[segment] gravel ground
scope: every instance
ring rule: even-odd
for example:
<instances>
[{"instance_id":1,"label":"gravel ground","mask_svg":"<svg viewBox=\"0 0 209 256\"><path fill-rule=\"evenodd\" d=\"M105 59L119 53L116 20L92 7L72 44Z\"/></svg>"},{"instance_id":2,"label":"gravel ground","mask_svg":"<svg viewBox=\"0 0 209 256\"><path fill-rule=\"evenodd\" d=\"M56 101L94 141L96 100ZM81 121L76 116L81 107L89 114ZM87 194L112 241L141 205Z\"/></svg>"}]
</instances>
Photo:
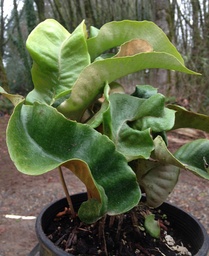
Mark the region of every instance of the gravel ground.
<instances>
[{"instance_id":1,"label":"gravel ground","mask_svg":"<svg viewBox=\"0 0 209 256\"><path fill-rule=\"evenodd\" d=\"M5 141L5 131L9 116L0 117L0 256L24 256L28 254L36 244L37 241L34 229L35 219L42 207L51 202L64 196L59 180L56 169L47 174L35 177L23 175L18 172L9 158ZM200 220L209 233L209 218L208 214L209 204L209 183L187 172L183 171L180 176L178 184L170 196L168 201L173 203L192 214ZM178 132L178 139L174 139L173 134L169 135L172 141L171 145L174 149L177 144L181 144L189 140L194 137L205 137L205 134L186 129L184 133ZM71 194L84 191L84 187L69 171L65 170L64 172L68 186ZM29 216L34 219L26 219L22 217L17 220L8 215L25 216Z\"/></svg>"}]
</instances>

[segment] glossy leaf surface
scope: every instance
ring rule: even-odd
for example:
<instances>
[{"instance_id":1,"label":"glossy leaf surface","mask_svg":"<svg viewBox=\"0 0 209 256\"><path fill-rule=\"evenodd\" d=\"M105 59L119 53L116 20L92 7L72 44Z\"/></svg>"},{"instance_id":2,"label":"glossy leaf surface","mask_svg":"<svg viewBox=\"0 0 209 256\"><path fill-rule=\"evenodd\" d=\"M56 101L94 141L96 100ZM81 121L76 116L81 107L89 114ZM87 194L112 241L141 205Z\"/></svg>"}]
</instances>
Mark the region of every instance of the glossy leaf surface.
<instances>
[{"instance_id":1,"label":"glossy leaf surface","mask_svg":"<svg viewBox=\"0 0 209 256\"><path fill-rule=\"evenodd\" d=\"M32 76L35 89L27 95L27 101L31 103L35 101L51 104L58 98L69 93L75 81L80 73L90 62L90 58L87 49L86 39L87 35L86 28L84 22L79 25L72 34L71 34L55 20L48 19L41 23L32 31L27 40L26 45L29 52L34 61L32 72Z\"/></svg>"},{"instance_id":2,"label":"glossy leaf surface","mask_svg":"<svg viewBox=\"0 0 209 256\"><path fill-rule=\"evenodd\" d=\"M166 147L166 131L182 127L188 127L209 131L208 117L190 112L176 106L165 107L165 98L153 87L146 85L137 87L133 95L126 95L117 83L115 89L111 87L117 79L135 72L146 69L159 68L179 71L189 74L198 74L185 67L182 57L160 28L151 22L125 21L118 22L114 21L106 24L100 29L91 28L89 38L83 21L71 34L56 21L48 19L38 25L29 36L27 42L27 47L33 60L32 75L35 89L27 95L24 104L19 96L14 97L0 89L0 93L9 98L16 106L8 125L7 134L7 143L10 155L16 166L21 172L32 175L40 175L62 165L74 173L86 186L90 196L88 201L83 203L78 212L81 219L88 223L94 222L107 213L111 215L119 214L127 211L134 207L139 202L141 195L139 186L145 190L148 204L152 206L158 206L165 200L177 182L180 168L192 171L196 174L208 179L209 147L209 140L201 140L185 145L173 155ZM111 54L105 51L118 47L118 53ZM99 109L94 108L99 99Z\"/></svg>"},{"instance_id":3,"label":"glossy leaf surface","mask_svg":"<svg viewBox=\"0 0 209 256\"><path fill-rule=\"evenodd\" d=\"M96 36L88 39L88 48L92 59L94 59L102 53L107 50L123 44L134 39L139 39L144 40L150 44L154 51L159 52L163 52L171 54L176 58L183 64L184 62L181 56L174 46L170 42L164 32L156 25L152 22L146 21L140 21L142 22L135 21L126 20L122 21L115 21L107 23L101 27ZM152 36L156 34L158 36Z\"/></svg>"},{"instance_id":4,"label":"glossy leaf surface","mask_svg":"<svg viewBox=\"0 0 209 256\"><path fill-rule=\"evenodd\" d=\"M152 68L158 68L176 70L188 73L194 73L183 66L175 57L171 55L166 53L152 52L146 53L140 53L133 56L122 57L118 58L110 58L102 60L99 60L91 64L84 69L73 86L70 98L63 102L59 108L59 111L70 118L79 120L83 114L86 109L92 104L98 95L98 94L102 92L106 83L106 81L110 83L122 77L140 70ZM117 65L117 69L115 68Z\"/></svg>"},{"instance_id":5,"label":"glossy leaf surface","mask_svg":"<svg viewBox=\"0 0 209 256\"><path fill-rule=\"evenodd\" d=\"M209 180L209 176L208 167L206 163L209 163L209 140L205 139L200 139L193 141L184 145L175 152L175 157L186 167L184 168L193 172L197 175L204 178Z\"/></svg>"},{"instance_id":6,"label":"glossy leaf surface","mask_svg":"<svg viewBox=\"0 0 209 256\"><path fill-rule=\"evenodd\" d=\"M176 184L178 180L179 172L179 168L175 166L162 164L154 161L141 159L142 160L138 160L135 170L139 184L144 190L146 194L146 202L149 206L153 207L157 207L161 205L172 191Z\"/></svg>"},{"instance_id":7,"label":"glossy leaf surface","mask_svg":"<svg viewBox=\"0 0 209 256\"><path fill-rule=\"evenodd\" d=\"M149 46L144 48L132 46L131 48L134 48L134 55L132 50L127 52L131 54L127 56L117 57L117 55L113 58L99 59L88 66L83 70L72 88L72 93L69 99L68 99L59 107L59 111L70 118L73 119L79 120L86 109L90 106L97 96L97 95L103 91L106 82L110 83L121 77L144 69L159 68L175 70L191 74L196 74L196 73L186 68L182 58L178 52L165 35L162 30L157 27L154 23L150 22L123 21L121 22L110 22L102 27L96 36L89 39L87 41L89 53L93 60L105 51L112 48L135 40L138 45L139 39L144 42Z\"/></svg>"},{"instance_id":8,"label":"glossy leaf surface","mask_svg":"<svg viewBox=\"0 0 209 256\"><path fill-rule=\"evenodd\" d=\"M147 99L139 98L125 94L118 94L116 93L109 96L109 106L108 110L104 114L104 118L103 122L104 128L104 133L108 135L114 143L119 151L126 157L128 161L139 158L149 158L151 153L154 148L153 140L151 136L151 131L155 131L159 132L171 129L174 123L174 111L164 108L164 97L160 94L156 94Z\"/></svg>"},{"instance_id":9,"label":"glossy leaf surface","mask_svg":"<svg viewBox=\"0 0 209 256\"><path fill-rule=\"evenodd\" d=\"M209 116L202 114L196 113L188 110L182 107L175 105L168 105L168 108L173 109L175 112L176 110L175 120L175 124L173 128L173 129L184 128L190 128L199 129L201 130L209 133Z\"/></svg>"},{"instance_id":10,"label":"glossy leaf surface","mask_svg":"<svg viewBox=\"0 0 209 256\"><path fill-rule=\"evenodd\" d=\"M82 219L88 222L92 222L101 217L104 213L113 214L118 214L128 210L137 204L140 198L140 191L136 181L135 175L127 163L124 157L116 151L113 143L105 136L86 125L68 120L53 108L44 104L35 103L33 106L19 104L16 108L9 122L7 134L7 143L10 155L16 166L21 172L32 175L39 175L47 172L61 165L65 166L75 173L86 185L93 199L88 202L88 206L93 203L91 219L85 215L85 210L81 211ZM98 212L94 212L96 200Z\"/></svg>"}]
</instances>

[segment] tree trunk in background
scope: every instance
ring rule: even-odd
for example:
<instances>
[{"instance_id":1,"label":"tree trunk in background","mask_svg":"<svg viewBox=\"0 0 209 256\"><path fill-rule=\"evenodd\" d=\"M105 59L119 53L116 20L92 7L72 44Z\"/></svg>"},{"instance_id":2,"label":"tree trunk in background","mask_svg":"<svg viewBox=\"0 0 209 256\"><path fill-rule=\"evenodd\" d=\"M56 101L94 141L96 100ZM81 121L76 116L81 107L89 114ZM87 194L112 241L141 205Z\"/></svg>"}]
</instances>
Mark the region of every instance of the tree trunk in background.
<instances>
[{"instance_id":1,"label":"tree trunk in background","mask_svg":"<svg viewBox=\"0 0 209 256\"><path fill-rule=\"evenodd\" d=\"M200 4L198 0L191 0L192 9L192 13L193 19L192 17L193 22L192 27L192 33L193 43L191 53L191 57L196 67L200 72L202 68L200 57L199 59L199 57L203 49L198 46L202 43L202 40L200 36L200 19L202 19L200 9Z\"/></svg>"},{"instance_id":2,"label":"tree trunk in background","mask_svg":"<svg viewBox=\"0 0 209 256\"><path fill-rule=\"evenodd\" d=\"M63 3L61 4L62 3L58 0L57 0L52 1L54 2L54 6L59 18L58 18L60 23L63 26L67 28L66 20L66 16L65 18L62 11L64 9L62 5L63 5Z\"/></svg>"},{"instance_id":3,"label":"tree trunk in background","mask_svg":"<svg viewBox=\"0 0 209 256\"><path fill-rule=\"evenodd\" d=\"M8 93L9 91L9 85L5 69L3 64L4 48L4 35L5 31L4 14L4 0L1 0L0 3L0 84Z\"/></svg>"},{"instance_id":4,"label":"tree trunk in background","mask_svg":"<svg viewBox=\"0 0 209 256\"><path fill-rule=\"evenodd\" d=\"M17 29L17 32L18 34L16 42L19 53L21 58L23 62L25 67L27 80L27 84L25 86L26 90L31 90L33 86L32 83L31 72L30 74L31 67L29 57L26 51L25 43L23 37L21 30L20 22L17 8L17 4L16 0L13 0L14 6L14 17Z\"/></svg>"},{"instance_id":5,"label":"tree trunk in background","mask_svg":"<svg viewBox=\"0 0 209 256\"><path fill-rule=\"evenodd\" d=\"M170 31L170 27L171 27L173 23L172 18L170 14L170 1L168 0L155 0L153 1L152 2L152 10L153 20L164 32L168 37L171 37L168 39L172 40ZM166 70L162 70L160 69L158 70L152 70L151 73L151 83L160 89L158 90L162 92L166 95L168 95L170 90L171 90L171 72Z\"/></svg>"},{"instance_id":6,"label":"tree trunk in background","mask_svg":"<svg viewBox=\"0 0 209 256\"><path fill-rule=\"evenodd\" d=\"M0 0L0 13L1 11L0 16L1 14L0 19L0 23L1 21L0 26L0 55L3 56L3 52L4 52L3 48L4 42L4 33L5 29L4 20L4 0Z\"/></svg>"},{"instance_id":7,"label":"tree trunk in background","mask_svg":"<svg viewBox=\"0 0 209 256\"><path fill-rule=\"evenodd\" d=\"M36 4L38 12L39 22L44 21L46 19L45 14L45 5L44 0L34 0L34 1Z\"/></svg>"},{"instance_id":8,"label":"tree trunk in background","mask_svg":"<svg viewBox=\"0 0 209 256\"><path fill-rule=\"evenodd\" d=\"M8 80L7 77L3 63L1 54L0 56L0 85L8 92L10 91L9 86Z\"/></svg>"},{"instance_id":9,"label":"tree trunk in background","mask_svg":"<svg viewBox=\"0 0 209 256\"><path fill-rule=\"evenodd\" d=\"M37 24L36 17L36 15L33 4L33 0L25 0L25 7L26 19L28 31L28 34L34 29Z\"/></svg>"},{"instance_id":10,"label":"tree trunk in background","mask_svg":"<svg viewBox=\"0 0 209 256\"><path fill-rule=\"evenodd\" d=\"M189 91L190 91L191 98L195 98L201 108L202 106L203 97L205 97L205 93L208 89L208 81L209 77L208 70L208 66L206 67L208 61L209 47L208 49L209 43L208 44L209 39L208 36L209 32L209 28L207 23L208 19L208 0L206 7L206 2L204 0L205 8L201 8L202 1L196 0L191 0L192 12L192 34L191 32L192 38L192 42L191 53L190 64L192 69L198 71L203 75L200 77L196 76L188 79L191 79ZM195 92L193 88L196 88Z\"/></svg>"}]
</instances>

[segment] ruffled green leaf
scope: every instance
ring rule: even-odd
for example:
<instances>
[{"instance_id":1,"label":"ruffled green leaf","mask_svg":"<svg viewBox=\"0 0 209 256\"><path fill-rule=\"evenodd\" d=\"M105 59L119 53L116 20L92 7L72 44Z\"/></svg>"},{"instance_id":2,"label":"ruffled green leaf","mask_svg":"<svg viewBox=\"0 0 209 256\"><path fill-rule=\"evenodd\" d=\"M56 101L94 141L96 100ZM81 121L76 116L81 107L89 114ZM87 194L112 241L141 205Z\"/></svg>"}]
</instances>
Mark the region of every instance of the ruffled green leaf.
<instances>
[{"instance_id":1,"label":"ruffled green leaf","mask_svg":"<svg viewBox=\"0 0 209 256\"><path fill-rule=\"evenodd\" d=\"M133 94L132 95L136 97L141 98L147 99L156 94L157 94L157 88L152 87L154 86L146 85L137 85Z\"/></svg>"},{"instance_id":2,"label":"ruffled green leaf","mask_svg":"<svg viewBox=\"0 0 209 256\"><path fill-rule=\"evenodd\" d=\"M151 131L157 132L161 132L165 129L168 130L173 126L175 112L165 108L164 103L164 97L160 94L156 94L147 99L143 99L135 97L125 94L114 94L109 96L109 107L103 116L103 129L105 134L113 140L116 146L117 150L123 154L127 159L129 161L139 158L144 158L146 159L150 157L150 155L154 148L153 140L151 136ZM120 111L120 114L117 112Z\"/></svg>"},{"instance_id":3,"label":"ruffled green leaf","mask_svg":"<svg viewBox=\"0 0 209 256\"><path fill-rule=\"evenodd\" d=\"M177 160L174 156L167 148L166 144L161 136L157 136L154 141L155 149L152 156L159 164L153 163L152 160L148 169L149 171L142 179L143 186L146 186L145 190L147 194L147 203L151 206L156 207L162 204L167 198L174 188L178 180L180 168L185 169L185 166L181 162ZM155 164L156 166L152 165Z\"/></svg>"},{"instance_id":4,"label":"ruffled green leaf","mask_svg":"<svg viewBox=\"0 0 209 256\"><path fill-rule=\"evenodd\" d=\"M128 161L135 159L139 157L145 158L149 158L150 154L154 147L149 128L143 130L131 128L128 123L144 116L139 116L139 111L145 100L143 99L139 99L135 97L124 94L112 94L109 98L109 106L108 110L104 113L103 118L103 131L114 143L118 151L122 153L126 157ZM120 114L117 114L119 110Z\"/></svg>"},{"instance_id":5,"label":"ruffled green leaf","mask_svg":"<svg viewBox=\"0 0 209 256\"><path fill-rule=\"evenodd\" d=\"M25 105L19 104L16 108L8 124L7 137L7 143L10 155L18 170L24 173L32 175L37 175L45 173L61 165L65 166L75 173L86 185L89 192L93 199L97 200L97 211L90 220L88 216L82 215L85 220L93 221L101 217L105 213L112 214L117 214L125 212L135 206L138 202L140 198L140 192L135 175L132 170L128 165L125 158L115 150L114 144L105 136L86 125L68 120L53 108L44 104L34 103L34 105ZM95 200L88 202L88 205L95 204Z\"/></svg>"},{"instance_id":6,"label":"ruffled green leaf","mask_svg":"<svg viewBox=\"0 0 209 256\"><path fill-rule=\"evenodd\" d=\"M135 164L134 169L136 173L138 182L139 182L140 186L144 188L148 205L156 207L162 204L167 198L177 183L180 169L183 169L191 171L195 174L206 179L209 179L209 154L208 156L209 148L209 140L204 139L200 139L186 144L179 149L174 155L168 150L164 141L159 135L154 141L155 149L151 156L154 160L138 160Z\"/></svg>"},{"instance_id":7,"label":"ruffled green leaf","mask_svg":"<svg viewBox=\"0 0 209 256\"><path fill-rule=\"evenodd\" d=\"M185 165L178 160L167 148L165 142L161 136L157 136L154 140L154 144L155 148L151 156L152 160L147 160L141 159L135 162L133 168L136 172L138 183L139 181L140 186L144 188L146 195L147 204L153 207L157 207L163 203L171 192L175 186L178 180L179 173L180 167L185 169Z\"/></svg>"},{"instance_id":8,"label":"ruffled green leaf","mask_svg":"<svg viewBox=\"0 0 209 256\"><path fill-rule=\"evenodd\" d=\"M109 110L109 103L110 105L109 99L109 95L112 94L116 93L120 93L125 94L124 89L119 83L115 82L114 82L109 85L108 83L107 83L104 89L104 93L102 98L100 100L102 101L101 106L101 108L95 113L91 119L87 121L87 124L94 128L96 128L104 121L105 124L104 118L105 120L107 117L107 113Z\"/></svg>"},{"instance_id":9,"label":"ruffled green leaf","mask_svg":"<svg viewBox=\"0 0 209 256\"><path fill-rule=\"evenodd\" d=\"M173 127L175 119L175 113L174 111L167 108L165 108L165 98L163 95L159 94L155 94L146 100L141 106L138 113L137 121L132 124L132 127L136 127L136 128L144 130L148 128L152 128L152 132L160 132L169 130Z\"/></svg>"},{"instance_id":10,"label":"ruffled green leaf","mask_svg":"<svg viewBox=\"0 0 209 256\"><path fill-rule=\"evenodd\" d=\"M35 87L33 91L29 93L26 99L29 103L36 101L51 104L58 98L69 93L75 81L84 67L85 67L90 63L90 59L87 48L86 40L87 36L86 27L83 21L79 26L78 26L72 34L71 34L62 26L56 21L52 19L47 19L36 27L29 36L26 43L27 48L34 62L32 70L32 74L33 82Z\"/></svg>"},{"instance_id":11,"label":"ruffled green leaf","mask_svg":"<svg viewBox=\"0 0 209 256\"><path fill-rule=\"evenodd\" d=\"M152 68L158 68L175 70L184 72L194 74L194 72L190 71L179 62L176 58L171 55L166 53L152 52L142 53L132 56L116 58L110 58L102 60L99 60L91 64L83 70L74 85L71 94L70 98L63 102L58 109L66 116L72 119L79 120L82 116L85 110L92 104L99 93L103 91L106 81L110 83L122 77L140 70Z\"/></svg>"},{"instance_id":12,"label":"ruffled green leaf","mask_svg":"<svg viewBox=\"0 0 209 256\"><path fill-rule=\"evenodd\" d=\"M177 58L179 62L183 64L184 62L181 56L174 46L170 42L165 34L157 25L152 22L148 21L140 21L142 22L135 21L125 20L123 21L115 21L107 23L103 25L96 36L88 39L88 48L92 59L94 59L102 53L109 49L119 46L131 40L136 39L141 39L146 41L153 47L153 51L169 53Z\"/></svg>"},{"instance_id":13,"label":"ruffled green leaf","mask_svg":"<svg viewBox=\"0 0 209 256\"><path fill-rule=\"evenodd\" d=\"M190 128L199 129L206 132L209 132L209 116L202 114L201 114L186 110L185 108L175 105L168 105L168 108L175 110L176 114L175 115L175 124L173 128L173 129L184 128Z\"/></svg>"},{"instance_id":14,"label":"ruffled green leaf","mask_svg":"<svg viewBox=\"0 0 209 256\"><path fill-rule=\"evenodd\" d=\"M107 110L109 107L109 98L110 88L108 83L107 82L104 89L104 93L103 102L101 104L101 108L95 113L91 119L86 122L86 124L90 125L92 128L96 128L102 123L103 119L103 115Z\"/></svg>"},{"instance_id":15,"label":"ruffled green leaf","mask_svg":"<svg viewBox=\"0 0 209 256\"><path fill-rule=\"evenodd\" d=\"M175 166L163 164L160 163L155 161L149 160L139 159L135 164L135 170L137 177L138 182L140 185L144 190L146 194L146 202L149 206L153 207L157 207L161 205L167 198L168 196L172 191L176 184L178 180L179 172L179 168Z\"/></svg>"},{"instance_id":16,"label":"ruffled green leaf","mask_svg":"<svg viewBox=\"0 0 209 256\"><path fill-rule=\"evenodd\" d=\"M185 169L184 163L183 165L168 149L165 142L161 136L157 136L154 140L155 149L152 156L155 160L159 161L161 164L166 165L172 165L180 168Z\"/></svg>"},{"instance_id":17,"label":"ruffled green leaf","mask_svg":"<svg viewBox=\"0 0 209 256\"><path fill-rule=\"evenodd\" d=\"M191 171L195 174L206 179L209 179L208 162L209 164L209 140L205 139L199 139L188 143L184 145L175 152L174 156L183 164L184 164L186 170L190 170Z\"/></svg>"},{"instance_id":18,"label":"ruffled green leaf","mask_svg":"<svg viewBox=\"0 0 209 256\"><path fill-rule=\"evenodd\" d=\"M82 115L87 107L92 103L97 95L104 87L105 81L111 82L118 78L145 68L162 68L175 69L183 72L194 73L185 67L180 55L159 28L153 23L133 22L127 21L121 23L127 25L127 29L133 25L137 28L133 34L126 35L120 43L122 44L132 40L136 41L140 40L150 45L157 52L147 52L151 54L161 53L161 56L143 56L136 58L136 55L120 58L108 59L112 62L105 62L103 67L99 64L92 66L84 72L79 81L75 82L79 74L90 62L86 42L87 35L84 23L77 27L72 35L54 20L48 19L37 26L28 37L27 43L27 47L34 61L32 71L32 75L35 86L35 88L26 98L28 102L32 102L37 101L49 104L53 104L56 99L68 94L71 90L75 83L77 89L63 105L58 109L63 113L70 118L78 120ZM88 48L91 55L91 49L97 53L97 44L101 44L100 51L104 49L102 42L106 41L105 45L109 44L110 49L112 46L112 41L118 41L118 37L125 34L120 22L113 22L95 33L95 37L89 39L88 44ZM160 33L158 37L150 38L153 32ZM118 64L123 68L117 69L113 68ZM110 29L108 36L103 38L105 30L105 34ZM110 33L115 36L110 41ZM127 66L127 62L131 64L126 72ZM144 50L137 51L137 47L136 53L144 52ZM138 35L141 39L136 39ZM85 75L90 75L91 79ZM149 30L149 36L146 35ZM125 58L134 58L130 60ZM99 72L102 73L98 76ZM121 59L121 61L116 60Z\"/></svg>"}]
</instances>

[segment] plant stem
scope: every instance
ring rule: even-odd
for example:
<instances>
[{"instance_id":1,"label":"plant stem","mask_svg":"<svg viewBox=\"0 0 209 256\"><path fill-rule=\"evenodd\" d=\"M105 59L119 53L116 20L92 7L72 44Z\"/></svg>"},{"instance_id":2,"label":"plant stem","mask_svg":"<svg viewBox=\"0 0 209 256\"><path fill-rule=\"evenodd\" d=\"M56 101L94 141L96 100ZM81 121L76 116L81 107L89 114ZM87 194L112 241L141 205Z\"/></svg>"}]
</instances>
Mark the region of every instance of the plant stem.
<instances>
[{"instance_id":1,"label":"plant stem","mask_svg":"<svg viewBox=\"0 0 209 256\"><path fill-rule=\"evenodd\" d=\"M63 185L64 193L65 193L68 204L71 210L72 218L75 218L76 216L76 215L73 205L69 192L67 188L66 184L62 170L61 166L59 166L58 169L59 169L59 173L61 181L62 187Z\"/></svg>"}]
</instances>

